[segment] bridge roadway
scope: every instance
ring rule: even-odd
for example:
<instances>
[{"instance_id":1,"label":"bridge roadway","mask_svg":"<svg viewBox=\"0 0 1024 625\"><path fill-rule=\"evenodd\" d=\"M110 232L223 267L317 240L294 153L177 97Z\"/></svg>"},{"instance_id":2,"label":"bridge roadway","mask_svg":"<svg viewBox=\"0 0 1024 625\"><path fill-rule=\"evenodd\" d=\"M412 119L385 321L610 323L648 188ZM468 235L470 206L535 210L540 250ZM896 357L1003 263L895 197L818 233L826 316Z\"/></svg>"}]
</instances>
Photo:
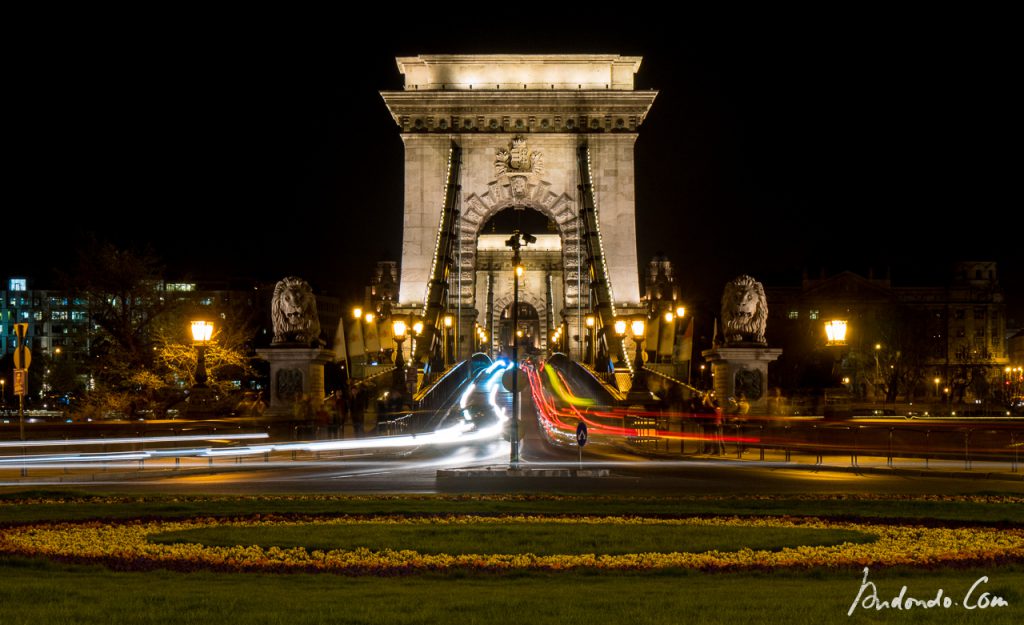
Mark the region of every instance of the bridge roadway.
<instances>
[{"instance_id":1,"label":"bridge roadway","mask_svg":"<svg viewBox=\"0 0 1024 625\"><path fill-rule=\"evenodd\" d=\"M947 473L942 477L926 477L909 472L852 470L824 464L818 467L696 455L671 455L653 459L625 445L621 436L601 431L600 422L582 456L585 466L610 469L611 478L521 478L437 479L438 468L507 466L510 446L503 436L511 409L511 395L499 386L500 370L479 375L471 386L464 388L436 419L436 429L411 444L384 446L402 437L387 437L273 445L275 451L250 459L238 454L236 462L218 462L212 466L196 470L92 473L77 480L65 475L43 475L27 479L0 479L0 490L63 486L101 492L234 493L422 493L445 492L597 492L686 494L857 493L942 494L991 492L1024 494L1024 482L1014 479L984 479L987 471ZM573 408L586 407L587 399L575 395L569 382L560 391L552 386L553 380L530 370L531 391L523 393L521 461L524 467L576 467L580 452L566 432L575 429ZM1005 478L1019 477L1006 467L999 469ZM551 419L561 420L562 435Z\"/></svg>"}]
</instances>

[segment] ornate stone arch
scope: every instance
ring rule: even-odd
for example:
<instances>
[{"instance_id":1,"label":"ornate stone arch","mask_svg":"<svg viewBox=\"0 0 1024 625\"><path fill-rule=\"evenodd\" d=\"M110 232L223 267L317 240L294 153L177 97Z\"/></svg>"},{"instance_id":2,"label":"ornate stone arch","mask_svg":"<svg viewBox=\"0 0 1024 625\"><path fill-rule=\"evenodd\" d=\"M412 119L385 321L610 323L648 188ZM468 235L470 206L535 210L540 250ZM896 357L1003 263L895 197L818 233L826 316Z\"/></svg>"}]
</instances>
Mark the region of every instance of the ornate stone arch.
<instances>
[{"instance_id":1,"label":"ornate stone arch","mask_svg":"<svg viewBox=\"0 0 1024 625\"><path fill-rule=\"evenodd\" d=\"M582 233L576 200L564 193L558 194L550 190L550 185L547 181L518 177L521 187L514 192L510 177L503 176L489 183L487 192L464 195L458 229L458 250L461 254L462 281L458 294L462 304L470 307L474 305L477 240L483 225L492 217L502 210L516 206L523 206L540 212L555 222L561 239L566 306L576 306L580 291L581 273L578 266Z\"/></svg>"},{"instance_id":2,"label":"ornate stone arch","mask_svg":"<svg viewBox=\"0 0 1024 625\"><path fill-rule=\"evenodd\" d=\"M540 339L540 349L547 349L547 330L550 326L548 318L551 314L544 301L529 291L520 291L520 302L530 304L538 313L541 328ZM492 319L489 320L491 328L497 328L500 323L501 313L507 308L513 304L513 298L510 294L495 299L492 314ZM493 336L491 340L492 346L496 351L501 347L498 343L499 337Z\"/></svg>"}]
</instances>

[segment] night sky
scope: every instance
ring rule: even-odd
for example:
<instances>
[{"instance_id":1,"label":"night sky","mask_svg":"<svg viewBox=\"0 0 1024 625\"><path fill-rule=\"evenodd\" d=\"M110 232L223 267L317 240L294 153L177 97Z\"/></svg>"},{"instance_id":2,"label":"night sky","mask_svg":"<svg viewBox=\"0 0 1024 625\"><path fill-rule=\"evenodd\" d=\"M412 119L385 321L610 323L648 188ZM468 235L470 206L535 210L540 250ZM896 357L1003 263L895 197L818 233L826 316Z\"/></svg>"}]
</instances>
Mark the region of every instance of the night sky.
<instances>
[{"instance_id":1,"label":"night sky","mask_svg":"<svg viewBox=\"0 0 1024 625\"><path fill-rule=\"evenodd\" d=\"M307 277L317 290L355 298L376 260L401 258L402 142L378 92L402 87L394 56L424 53L606 52L644 56L637 86L660 91L636 145L638 253L642 264L661 250L678 264L685 297L716 299L725 280L746 271L772 285L798 284L802 272L874 271L901 285L940 284L953 260L996 260L1015 315L1021 320L1024 256L1018 249L1022 222L1018 177L1019 113L1017 53L1008 37L949 20L940 28L915 22L885 25L830 22L819 30L690 20L672 26L614 34L564 23L467 26L448 22L438 35L413 34L423 29L316 22L286 31L267 15L257 27L227 22L206 26L164 24L145 29L43 29L11 66L7 89L8 188L0 276L29 275L37 287L53 283L52 270L64 268L87 232L120 245L150 245L166 261L170 278L272 280L291 274Z\"/></svg>"}]
</instances>

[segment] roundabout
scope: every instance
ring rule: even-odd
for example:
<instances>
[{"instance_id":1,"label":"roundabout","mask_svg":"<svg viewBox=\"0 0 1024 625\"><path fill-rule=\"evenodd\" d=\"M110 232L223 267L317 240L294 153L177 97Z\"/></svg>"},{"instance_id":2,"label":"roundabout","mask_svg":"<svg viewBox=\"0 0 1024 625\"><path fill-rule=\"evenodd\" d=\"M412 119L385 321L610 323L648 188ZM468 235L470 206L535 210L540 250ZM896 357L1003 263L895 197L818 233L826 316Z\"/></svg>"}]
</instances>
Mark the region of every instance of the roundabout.
<instances>
[{"instance_id":1,"label":"roundabout","mask_svg":"<svg viewBox=\"0 0 1024 625\"><path fill-rule=\"evenodd\" d=\"M6 528L0 539L0 554L38 556L66 562L100 563L117 570L210 570L222 572L318 572L357 575L387 575L445 571L555 571L574 570L635 571L665 569L720 571L901 566L926 567L999 564L1024 560L1024 530L980 527L930 527L918 524L843 521L812 517L746 517L712 516L671 518L634 516L481 515L459 514L424 516L363 515L317 516L279 514L232 518L194 518L179 520L90 521L71 523L38 523ZM646 534L650 538L636 551L615 547L617 538L626 535L633 544ZM525 548L527 543L487 538L509 535L528 536L528 543L555 545L543 549ZM571 549L557 549L571 534L579 539ZM449 545L443 551L430 546L438 543ZM762 544L752 544L749 538L758 536Z\"/></svg>"}]
</instances>

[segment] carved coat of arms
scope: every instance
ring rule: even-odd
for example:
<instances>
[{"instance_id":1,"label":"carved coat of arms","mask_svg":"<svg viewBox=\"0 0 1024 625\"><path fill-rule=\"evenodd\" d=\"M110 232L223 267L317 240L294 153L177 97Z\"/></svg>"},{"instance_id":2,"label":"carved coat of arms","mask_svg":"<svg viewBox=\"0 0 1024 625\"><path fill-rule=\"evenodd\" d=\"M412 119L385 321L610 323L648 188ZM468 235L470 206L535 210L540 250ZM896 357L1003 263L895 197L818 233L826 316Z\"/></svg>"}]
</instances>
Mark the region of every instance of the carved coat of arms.
<instances>
[{"instance_id":1,"label":"carved coat of arms","mask_svg":"<svg viewBox=\"0 0 1024 625\"><path fill-rule=\"evenodd\" d=\"M530 152L525 138L517 136L512 139L510 147L498 149L496 153L495 170L497 177L520 175L533 175L538 176L543 173L543 155L538 151Z\"/></svg>"},{"instance_id":2,"label":"carved coat of arms","mask_svg":"<svg viewBox=\"0 0 1024 625\"><path fill-rule=\"evenodd\" d=\"M496 153L495 167L496 175L499 179L505 178L507 180L503 184L508 187L512 198L522 201L529 193L528 180L533 177L539 177L543 172L543 155L538 151L530 152L526 139L520 136L514 136L509 147L498 149Z\"/></svg>"}]
</instances>

